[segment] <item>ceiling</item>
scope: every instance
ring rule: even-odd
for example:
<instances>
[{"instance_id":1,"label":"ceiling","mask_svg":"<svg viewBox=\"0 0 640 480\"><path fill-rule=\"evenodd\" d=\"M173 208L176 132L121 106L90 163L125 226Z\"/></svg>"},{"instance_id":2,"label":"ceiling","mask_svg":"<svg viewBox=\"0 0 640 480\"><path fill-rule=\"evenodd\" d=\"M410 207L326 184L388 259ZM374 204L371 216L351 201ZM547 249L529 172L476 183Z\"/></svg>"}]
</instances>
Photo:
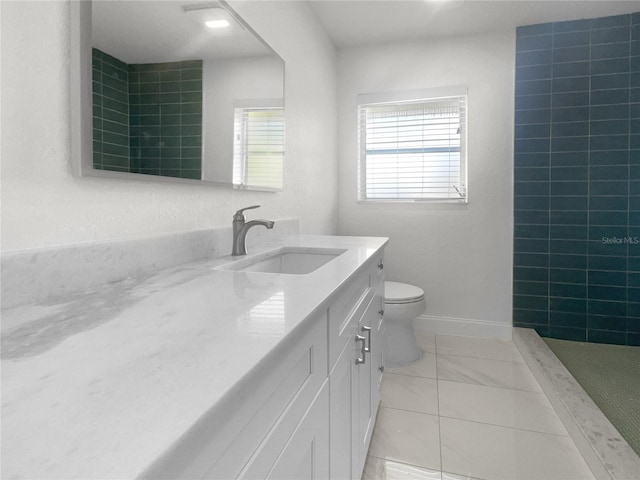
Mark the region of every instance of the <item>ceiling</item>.
<instances>
[{"instance_id":1,"label":"ceiling","mask_svg":"<svg viewBox=\"0 0 640 480\"><path fill-rule=\"evenodd\" d=\"M338 48L360 45L458 35L470 35L498 31L513 31L516 26L557 21L600 17L640 11L640 1L594 0L581 1L553 0L307 0L322 26ZM216 0L93 0L93 45L128 63L145 63L197 58L222 58L272 54L241 22L232 22L232 28L226 31L211 31L202 26L203 17L219 10L209 8L185 13L184 5L199 5L209 7L216 4ZM274 6L281 2L290 0L275 0ZM241 2L258 0L237 0Z\"/></svg>"},{"instance_id":2,"label":"ceiling","mask_svg":"<svg viewBox=\"0 0 640 480\"><path fill-rule=\"evenodd\" d=\"M253 33L243 22L219 7L219 2L208 0L92 0L92 38L93 46L127 63L143 63L166 62L195 59L216 59L268 55L273 54ZM216 30L208 29L204 24L204 20L215 20L224 18L230 22L230 28Z\"/></svg>"},{"instance_id":3,"label":"ceiling","mask_svg":"<svg viewBox=\"0 0 640 480\"><path fill-rule=\"evenodd\" d=\"M340 47L458 35L469 35L499 31L514 30L516 26L556 21L603 17L640 11L640 1L593 0L587 1L543 0L404 0L308 0L322 25L336 46Z\"/></svg>"}]
</instances>

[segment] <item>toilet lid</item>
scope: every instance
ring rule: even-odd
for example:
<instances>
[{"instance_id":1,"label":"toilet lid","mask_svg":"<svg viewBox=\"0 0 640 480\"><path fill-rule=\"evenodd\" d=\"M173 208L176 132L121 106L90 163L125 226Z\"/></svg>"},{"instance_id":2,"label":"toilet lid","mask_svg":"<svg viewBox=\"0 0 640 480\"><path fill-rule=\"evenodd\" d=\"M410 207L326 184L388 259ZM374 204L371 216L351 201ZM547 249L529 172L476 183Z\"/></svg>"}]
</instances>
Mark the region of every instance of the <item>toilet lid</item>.
<instances>
[{"instance_id":1,"label":"toilet lid","mask_svg":"<svg viewBox=\"0 0 640 480\"><path fill-rule=\"evenodd\" d=\"M411 285L402 283L386 281L385 284L385 303L392 304L410 303L422 300L424 297L424 292L421 288Z\"/></svg>"}]
</instances>

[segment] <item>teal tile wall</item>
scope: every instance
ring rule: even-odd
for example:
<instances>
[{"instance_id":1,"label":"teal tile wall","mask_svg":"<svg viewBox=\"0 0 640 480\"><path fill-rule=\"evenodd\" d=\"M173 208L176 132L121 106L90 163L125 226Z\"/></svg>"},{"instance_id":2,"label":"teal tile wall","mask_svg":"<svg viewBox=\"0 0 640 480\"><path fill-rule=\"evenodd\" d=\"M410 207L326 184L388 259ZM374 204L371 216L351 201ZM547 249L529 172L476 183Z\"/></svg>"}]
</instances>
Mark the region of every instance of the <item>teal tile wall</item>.
<instances>
[{"instance_id":1,"label":"teal tile wall","mask_svg":"<svg viewBox=\"0 0 640 480\"><path fill-rule=\"evenodd\" d=\"M93 86L93 146L94 154L93 158L94 168L99 169L121 171L129 171L129 160L130 156L129 147L129 125L128 68L127 64L99 50L94 48L92 52Z\"/></svg>"},{"instance_id":2,"label":"teal tile wall","mask_svg":"<svg viewBox=\"0 0 640 480\"><path fill-rule=\"evenodd\" d=\"M131 166L133 172L139 173L195 179L201 179L202 141L202 60L168 63L144 64L129 64L130 138Z\"/></svg>"},{"instance_id":3,"label":"teal tile wall","mask_svg":"<svg viewBox=\"0 0 640 480\"><path fill-rule=\"evenodd\" d=\"M127 64L99 50L93 48L93 100L94 168L201 180L202 143L202 123L203 77L201 60L166 63L144 64Z\"/></svg>"},{"instance_id":4,"label":"teal tile wall","mask_svg":"<svg viewBox=\"0 0 640 480\"><path fill-rule=\"evenodd\" d=\"M524 26L517 29L516 42L515 121L513 321L515 326L535 328L542 336L592 342L640 345L640 12L628 15Z\"/></svg>"}]
</instances>

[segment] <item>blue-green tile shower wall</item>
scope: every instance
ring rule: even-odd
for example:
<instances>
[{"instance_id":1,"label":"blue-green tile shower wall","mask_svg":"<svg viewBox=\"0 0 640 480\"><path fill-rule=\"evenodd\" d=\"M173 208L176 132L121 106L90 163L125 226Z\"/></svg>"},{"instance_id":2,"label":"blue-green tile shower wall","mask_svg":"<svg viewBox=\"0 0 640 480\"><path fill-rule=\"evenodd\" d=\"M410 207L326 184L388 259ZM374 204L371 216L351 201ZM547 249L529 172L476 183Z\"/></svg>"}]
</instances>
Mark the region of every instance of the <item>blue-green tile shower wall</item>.
<instances>
[{"instance_id":1,"label":"blue-green tile shower wall","mask_svg":"<svg viewBox=\"0 0 640 480\"><path fill-rule=\"evenodd\" d=\"M640 12L629 15L525 26L517 28L516 61L514 208L514 278L513 317L515 326L534 328L543 336L592 342L640 345Z\"/></svg>"},{"instance_id":2,"label":"blue-green tile shower wall","mask_svg":"<svg viewBox=\"0 0 640 480\"><path fill-rule=\"evenodd\" d=\"M148 64L127 64L99 50L93 48L93 111L94 167L99 169L196 179L201 179L203 74L202 60Z\"/></svg>"},{"instance_id":3,"label":"blue-green tile shower wall","mask_svg":"<svg viewBox=\"0 0 640 480\"><path fill-rule=\"evenodd\" d=\"M94 48L92 54L93 104L93 158L94 168L99 169L121 171L129 171L129 112L128 89L128 68L127 64L99 50Z\"/></svg>"},{"instance_id":4,"label":"blue-green tile shower wall","mask_svg":"<svg viewBox=\"0 0 640 480\"><path fill-rule=\"evenodd\" d=\"M133 172L139 173L195 179L201 179L203 76L203 64L201 60L179 62L129 65L130 136L131 168Z\"/></svg>"}]
</instances>

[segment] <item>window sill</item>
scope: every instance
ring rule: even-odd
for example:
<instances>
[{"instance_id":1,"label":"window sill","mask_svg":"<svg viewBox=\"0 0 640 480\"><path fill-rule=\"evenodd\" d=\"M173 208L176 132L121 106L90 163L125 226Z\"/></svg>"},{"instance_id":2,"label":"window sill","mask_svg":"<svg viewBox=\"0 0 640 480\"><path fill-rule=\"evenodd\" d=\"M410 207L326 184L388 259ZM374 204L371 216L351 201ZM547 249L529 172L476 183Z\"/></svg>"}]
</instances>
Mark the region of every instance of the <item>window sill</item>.
<instances>
[{"instance_id":1,"label":"window sill","mask_svg":"<svg viewBox=\"0 0 640 480\"><path fill-rule=\"evenodd\" d=\"M465 198L466 199L456 199L412 200L394 200L388 199L366 200L357 200L357 204L385 204L390 205L395 204L408 205L406 204L425 205L439 205L443 204L450 205L468 205L469 201Z\"/></svg>"}]
</instances>

